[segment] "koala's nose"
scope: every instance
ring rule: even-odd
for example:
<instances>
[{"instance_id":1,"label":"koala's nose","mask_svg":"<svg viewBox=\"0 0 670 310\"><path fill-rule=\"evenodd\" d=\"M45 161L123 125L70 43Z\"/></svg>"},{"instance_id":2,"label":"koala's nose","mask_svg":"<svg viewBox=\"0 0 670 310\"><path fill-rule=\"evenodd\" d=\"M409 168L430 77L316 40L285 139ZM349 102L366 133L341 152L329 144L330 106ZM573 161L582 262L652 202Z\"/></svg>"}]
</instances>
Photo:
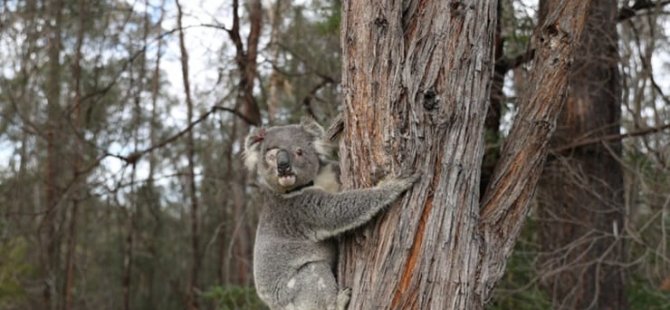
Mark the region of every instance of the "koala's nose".
<instances>
[{"instance_id":1,"label":"koala's nose","mask_svg":"<svg viewBox=\"0 0 670 310\"><path fill-rule=\"evenodd\" d=\"M290 164L290 157L289 153L285 150L279 150L276 155L278 172L281 174L285 173L290 172L291 169Z\"/></svg>"}]
</instances>

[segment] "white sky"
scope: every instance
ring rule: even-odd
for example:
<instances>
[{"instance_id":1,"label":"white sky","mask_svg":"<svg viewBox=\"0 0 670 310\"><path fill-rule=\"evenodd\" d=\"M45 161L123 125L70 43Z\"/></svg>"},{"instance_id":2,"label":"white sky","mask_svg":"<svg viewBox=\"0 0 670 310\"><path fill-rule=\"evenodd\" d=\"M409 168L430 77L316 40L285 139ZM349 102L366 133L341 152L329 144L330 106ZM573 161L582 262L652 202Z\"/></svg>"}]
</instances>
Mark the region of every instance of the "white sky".
<instances>
[{"instance_id":1,"label":"white sky","mask_svg":"<svg viewBox=\"0 0 670 310\"><path fill-rule=\"evenodd\" d=\"M222 46L227 46L228 56L232 57L233 51L228 34L221 30L202 27L195 27L185 30L185 38L189 55L190 79L193 97L196 102L196 116L213 105L216 98L222 98L224 89L216 89L216 82L219 73L217 66L220 60L220 53ZM197 0L181 0L184 16L182 23L186 27L202 24L211 24L222 23L230 28L231 23L231 1ZM164 54L161 60L161 67L170 84L169 91L171 97L178 98L180 102L185 102L181 70L179 42L177 33L165 38ZM666 94L670 94L670 67L670 53L657 52L652 59L655 77ZM162 121L167 126L182 128L186 125L186 104L181 104L169 111L170 118ZM166 15L163 22L163 29L175 29L177 24L176 15L176 8L172 0L166 0ZM119 173L124 165L123 161L113 158L108 158L103 163L107 171L107 177L120 178ZM0 139L0 164L0 172L2 172L4 164L8 162L13 151L8 143ZM117 143L110 146L109 152L128 154L131 147ZM140 14L145 10L143 1L126 0L129 4L134 5L134 10ZM531 10L536 7L536 1L525 0L527 13L532 16L536 13ZM138 168L138 179L147 177L146 160ZM151 0L152 5L159 6L162 0ZM268 7L271 1L263 0L264 7ZM293 1L293 3L303 3L308 0ZM670 20L668 26L661 30L668 31L670 27ZM5 48L0 46L0 56ZM240 1L241 6L245 6L245 1ZM2 65L3 71L8 68Z\"/></svg>"}]
</instances>

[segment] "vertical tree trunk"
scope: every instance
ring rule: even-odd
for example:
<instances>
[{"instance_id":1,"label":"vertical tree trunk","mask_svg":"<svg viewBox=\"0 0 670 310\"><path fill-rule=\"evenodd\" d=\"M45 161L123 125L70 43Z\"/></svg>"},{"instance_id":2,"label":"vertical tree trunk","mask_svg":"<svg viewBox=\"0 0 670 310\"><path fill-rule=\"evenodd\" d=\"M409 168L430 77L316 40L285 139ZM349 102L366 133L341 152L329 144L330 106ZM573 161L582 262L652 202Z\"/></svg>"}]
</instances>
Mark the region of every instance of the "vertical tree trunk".
<instances>
[{"instance_id":1,"label":"vertical tree trunk","mask_svg":"<svg viewBox=\"0 0 670 310\"><path fill-rule=\"evenodd\" d=\"M374 231L367 230L344 242L339 267L343 286L352 287L351 309L473 309L482 306L475 290L481 240L478 234L479 192L479 179L483 142L483 129L492 71L493 32L496 21L496 1L467 1L457 2L435 1L345 1L342 24L344 113L345 129L340 153L343 179L348 186L361 187L373 185L375 175L407 173L418 169L424 177L405 197L400 206L396 206L374 225Z\"/></svg>"},{"instance_id":2,"label":"vertical tree trunk","mask_svg":"<svg viewBox=\"0 0 670 310\"><path fill-rule=\"evenodd\" d=\"M132 270L134 257L135 229L135 212L134 208L136 200L133 196L130 202L126 209L127 226L126 227L127 233L124 242L123 265L123 269L121 282L123 297L123 310L131 310L130 298L131 300L131 290ZM134 182L135 167L133 164L133 169L131 177L131 182ZM135 193L132 190L131 195Z\"/></svg>"},{"instance_id":3,"label":"vertical tree trunk","mask_svg":"<svg viewBox=\"0 0 670 310\"><path fill-rule=\"evenodd\" d=\"M81 111L81 68L82 48L84 40L84 26L86 14L86 0L78 0L78 6L79 16L74 58L72 67L73 89L74 97L72 101L73 106L72 119L73 134L75 143L74 151L70 156L72 161L71 164L73 183L73 193L69 227L68 232L69 237L68 241L66 261L65 282L63 296L63 305L62 309L67 310L72 309L73 299L73 290L75 274L75 266L77 238L77 228L78 212L82 197L83 185L84 181L80 173L83 156L83 141L77 137L80 134L82 126Z\"/></svg>"},{"instance_id":4,"label":"vertical tree trunk","mask_svg":"<svg viewBox=\"0 0 670 310\"><path fill-rule=\"evenodd\" d=\"M624 243L621 234L624 230L623 179L622 170L618 160L621 155L621 141L591 144L567 150L559 154L554 154L548 162L538 188L538 194L541 244L543 249L540 265L540 274L555 309L627 309L624 291L624 272L621 263L625 261ZM570 76L570 92L565 106L562 112L552 145L559 148L583 138L596 138L619 133L620 124L621 92L618 64L616 19L617 15L617 0L595 0L587 17L586 29L581 41ZM545 1L542 10L550 10L551 1Z\"/></svg>"},{"instance_id":5,"label":"vertical tree trunk","mask_svg":"<svg viewBox=\"0 0 670 310\"><path fill-rule=\"evenodd\" d=\"M274 65L278 64L279 57L280 37L282 21L282 13L284 9L285 2L281 0L276 0L274 5L269 11L269 21L271 29L270 32L270 62ZM268 91L269 94L267 102L268 122L270 125L274 124L279 104L279 90L282 79L279 72L273 67L271 74L270 72Z\"/></svg>"},{"instance_id":6,"label":"vertical tree trunk","mask_svg":"<svg viewBox=\"0 0 670 310\"><path fill-rule=\"evenodd\" d=\"M195 175L195 152L194 131L190 130L187 137L187 149L188 171L189 179L188 181L191 206L191 232L192 254L192 264L188 296L188 309L199 309L197 296L199 289L199 277L201 257L200 258L199 231L199 219L198 208L199 208ZM193 102L191 97L189 77L188 57L182 25L182 8L178 0L176 4L178 12L178 17L177 21L179 30L179 40L181 55L181 65L184 90L187 106L187 123L191 123L193 119Z\"/></svg>"},{"instance_id":7,"label":"vertical tree trunk","mask_svg":"<svg viewBox=\"0 0 670 310\"><path fill-rule=\"evenodd\" d=\"M568 69L575 39L580 37L587 0L564 0L536 34L538 48L534 70L535 87L523 98L521 109L480 206L479 189L486 108L492 76L493 36L496 19L496 1L345 1L342 23L344 119L343 141L340 147L342 177L346 187L371 186L378 175L422 172L422 180L378 221L343 241L340 251L339 276L341 285L353 288L349 309L482 309L490 296L492 287L501 276L523 220L546 154L548 141L566 89Z\"/></svg>"},{"instance_id":8,"label":"vertical tree trunk","mask_svg":"<svg viewBox=\"0 0 670 310\"><path fill-rule=\"evenodd\" d=\"M160 269L156 266L160 259L160 255L158 251L159 242L158 241L161 227L160 202L155 202L149 206L149 210L153 217L154 222L148 247L152 263L148 268L147 274L148 280L149 294L146 305L159 305L159 298L161 298L157 292L156 270ZM161 57L163 49L163 40L158 40L155 54L156 60L152 75L151 96L151 113L149 127L150 145L156 145L158 142L158 103L161 73ZM149 167L147 187L154 196L156 192L155 179L154 181L157 162L155 152L150 152L148 161ZM165 13L165 0L161 0L160 14L155 26L156 29L162 29L163 20ZM146 6L150 1L146 0ZM149 19L148 12L146 18Z\"/></svg>"},{"instance_id":9,"label":"vertical tree trunk","mask_svg":"<svg viewBox=\"0 0 670 310\"><path fill-rule=\"evenodd\" d=\"M245 122L236 119L232 125L232 138L241 142L249 131L249 125L261 125L260 111L253 92L257 73L257 63L258 47L262 26L262 17L263 13L261 1L257 0L248 1L249 15L249 33L246 39L246 49L240 33L239 0L233 0L233 26L227 31L236 51L236 63L240 74L238 90L236 101L236 108L245 118ZM234 269L229 271L235 273L234 283L242 285L249 285L250 263L245 259L251 255L250 239L252 235L246 221L234 224L230 231L229 246L225 249L221 243L220 253L221 263L234 261ZM231 143L227 155L230 165L228 169L231 178L230 182L233 202L233 217L237 219L244 219L246 201L244 197L244 185L246 181L246 173L240 158L233 158L233 143ZM227 249L232 249L232 253Z\"/></svg>"},{"instance_id":10,"label":"vertical tree trunk","mask_svg":"<svg viewBox=\"0 0 670 310\"><path fill-rule=\"evenodd\" d=\"M43 297L44 309L53 309L56 305L55 301L57 280L59 248L56 223L59 200L59 173L58 169L61 160L60 145L61 141L60 126L61 109L60 105L61 87L61 65L60 61L61 49L61 29L63 5L62 0L53 0L46 3L49 25L48 29L47 56L47 71L46 92L47 106L46 139L47 147L45 169L45 214L40 225L40 241L43 247L42 258L43 286Z\"/></svg>"}]
</instances>

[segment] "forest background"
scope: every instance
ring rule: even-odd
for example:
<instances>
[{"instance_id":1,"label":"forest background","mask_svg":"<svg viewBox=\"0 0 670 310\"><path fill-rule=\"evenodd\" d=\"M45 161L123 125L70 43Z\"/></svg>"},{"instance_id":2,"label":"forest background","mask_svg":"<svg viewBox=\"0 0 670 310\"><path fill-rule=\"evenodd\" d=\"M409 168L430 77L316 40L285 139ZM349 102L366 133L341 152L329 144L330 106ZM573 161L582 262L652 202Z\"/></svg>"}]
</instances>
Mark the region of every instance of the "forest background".
<instances>
[{"instance_id":1,"label":"forest background","mask_svg":"<svg viewBox=\"0 0 670 310\"><path fill-rule=\"evenodd\" d=\"M241 166L241 140L252 127L293 123L306 114L326 125L337 115L341 100L341 2L321 0L291 1L50 0L3 1L0 8L0 309L178 309L187 308L262 309L252 288L251 253L258 209L257 188ZM592 111L593 115L616 115L600 128L560 126L526 224L489 307L493 309L546 309L568 307L576 299L593 306L621 291L630 309L667 309L670 305L670 59L670 1L593 1L616 9L607 29L587 26L584 36L611 48L583 50L576 56L579 69L571 74L571 90L612 93L610 82L620 86L621 99ZM494 80L492 84L483 168L494 166L517 109L518 98L527 84L533 51L530 39L540 17L542 2L501 0L498 9ZM596 145L607 152L607 160L583 161L578 151ZM594 178L594 170L615 172L614 179ZM611 224L611 212L625 219L623 227ZM556 195L576 199L558 205ZM590 200L596 200L599 210L587 210ZM616 67L603 74L593 68ZM601 273L616 274L615 279L604 278ZM594 88L579 89L593 81ZM578 211L562 212L568 206Z\"/></svg>"}]
</instances>

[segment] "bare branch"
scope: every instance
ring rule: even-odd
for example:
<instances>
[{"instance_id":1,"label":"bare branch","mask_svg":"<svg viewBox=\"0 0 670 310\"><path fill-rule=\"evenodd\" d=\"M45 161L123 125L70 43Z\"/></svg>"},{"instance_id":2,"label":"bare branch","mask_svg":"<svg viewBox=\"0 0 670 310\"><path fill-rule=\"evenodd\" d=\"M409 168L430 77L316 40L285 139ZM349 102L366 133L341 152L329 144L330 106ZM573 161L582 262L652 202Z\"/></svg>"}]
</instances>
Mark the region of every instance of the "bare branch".
<instances>
[{"instance_id":1,"label":"bare branch","mask_svg":"<svg viewBox=\"0 0 670 310\"><path fill-rule=\"evenodd\" d=\"M163 140L157 144L137 152L132 153L126 156L119 155L107 154L109 156L115 157L123 160L130 164L137 162L143 155L154 151L174 142L184 135L190 132L195 126L208 118L213 113L217 111L227 111L237 116L250 125L254 123L249 119L238 111L230 108L219 106L213 106L212 108L193 121L186 127L177 133Z\"/></svg>"},{"instance_id":2,"label":"bare branch","mask_svg":"<svg viewBox=\"0 0 670 310\"><path fill-rule=\"evenodd\" d=\"M504 74L507 72L533 60L535 52L535 49L529 49L524 53L512 58L506 57L502 57L496 61L495 66L496 72Z\"/></svg>"},{"instance_id":3,"label":"bare branch","mask_svg":"<svg viewBox=\"0 0 670 310\"><path fill-rule=\"evenodd\" d=\"M618 23L624 21L636 16L639 11L655 8L660 8L670 4L670 0L655 2L648 0L637 0L631 8L626 6L620 9L617 19ZM505 73L508 71L526 63L532 60L535 50L529 48L526 52L515 57L509 56L505 56L496 61L496 71Z\"/></svg>"},{"instance_id":4,"label":"bare branch","mask_svg":"<svg viewBox=\"0 0 670 310\"><path fill-rule=\"evenodd\" d=\"M312 118L317 119L319 118L317 118L311 105L312 99L316 98L316 93L321 89L327 85L336 82L332 79L328 78L324 78L321 82L314 86L308 93L302 101L302 103L305 108L307 112Z\"/></svg>"},{"instance_id":5,"label":"bare branch","mask_svg":"<svg viewBox=\"0 0 670 310\"><path fill-rule=\"evenodd\" d=\"M256 69L257 47L260 36L261 29L262 9L260 0L255 0L250 3L250 10L249 14L250 24L250 31L247 40L247 47L245 48L240 33L239 0L233 0L233 25L227 32L235 47L236 53L235 60L238 67L240 76L239 81L239 99L236 106L245 117L253 122L250 123L257 126L261 125L261 118L258 105L253 95L254 81L256 74Z\"/></svg>"},{"instance_id":6,"label":"bare branch","mask_svg":"<svg viewBox=\"0 0 670 310\"><path fill-rule=\"evenodd\" d=\"M666 5L670 4L670 0L660 1L656 2L649 0L636 0L632 7L625 6L620 9L617 19L617 21L621 22L636 16L639 11L655 8L660 8Z\"/></svg>"},{"instance_id":7,"label":"bare branch","mask_svg":"<svg viewBox=\"0 0 670 310\"><path fill-rule=\"evenodd\" d=\"M593 144L613 141L617 141L632 137L642 136L646 135L660 132L665 130L670 129L670 124L666 124L661 126L653 127L623 134L606 135L606 136L594 138L579 140L573 143L553 149L549 152L554 153L560 153L574 149L580 147Z\"/></svg>"}]
</instances>

